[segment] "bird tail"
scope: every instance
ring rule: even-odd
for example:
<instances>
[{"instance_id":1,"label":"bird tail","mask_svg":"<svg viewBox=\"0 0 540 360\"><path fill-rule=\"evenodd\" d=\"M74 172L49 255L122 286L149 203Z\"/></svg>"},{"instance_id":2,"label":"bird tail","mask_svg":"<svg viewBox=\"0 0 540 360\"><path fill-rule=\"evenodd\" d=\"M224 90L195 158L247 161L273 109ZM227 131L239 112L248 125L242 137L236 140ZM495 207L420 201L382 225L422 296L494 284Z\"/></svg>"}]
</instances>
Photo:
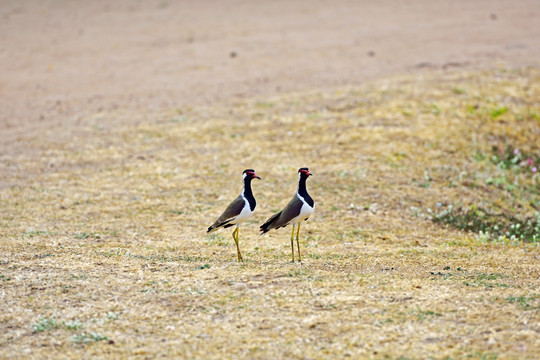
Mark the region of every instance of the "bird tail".
<instances>
[{"instance_id":1,"label":"bird tail","mask_svg":"<svg viewBox=\"0 0 540 360\"><path fill-rule=\"evenodd\" d=\"M260 226L261 235L267 232L273 228L273 223L278 219L282 212L281 211L271 216L265 223Z\"/></svg>"},{"instance_id":2,"label":"bird tail","mask_svg":"<svg viewBox=\"0 0 540 360\"><path fill-rule=\"evenodd\" d=\"M219 228L224 227L222 228L227 228L235 225L234 223L230 223L232 219L222 222L217 222L220 220L218 219L213 225L208 228L207 233L211 233L218 230Z\"/></svg>"}]
</instances>

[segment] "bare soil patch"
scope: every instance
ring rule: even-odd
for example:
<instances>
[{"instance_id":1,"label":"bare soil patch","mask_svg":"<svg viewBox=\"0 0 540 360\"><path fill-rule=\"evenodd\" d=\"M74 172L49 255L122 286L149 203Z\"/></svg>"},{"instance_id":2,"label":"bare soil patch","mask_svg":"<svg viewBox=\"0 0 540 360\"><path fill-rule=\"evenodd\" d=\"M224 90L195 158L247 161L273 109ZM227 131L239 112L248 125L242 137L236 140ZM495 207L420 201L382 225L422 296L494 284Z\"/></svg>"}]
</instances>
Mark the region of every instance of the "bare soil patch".
<instances>
[{"instance_id":1,"label":"bare soil patch","mask_svg":"<svg viewBox=\"0 0 540 360\"><path fill-rule=\"evenodd\" d=\"M466 1L436 2L425 0L404 3L400 1L271 1L153 1L145 2L96 0L91 2L31 1L17 2L4 1L0 11L0 66L3 70L0 88L0 134L5 152L25 141L20 137L29 132L41 133L51 129L50 137L63 132L63 127L78 127L86 115L122 109L136 116L139 111L154 111L299 90L360 84L366 80L388 75L428 69L481 68L497 66L502 63L510 66L539 64L540 10L535 0L507 1Z\"/></svg>"}]
</instances>

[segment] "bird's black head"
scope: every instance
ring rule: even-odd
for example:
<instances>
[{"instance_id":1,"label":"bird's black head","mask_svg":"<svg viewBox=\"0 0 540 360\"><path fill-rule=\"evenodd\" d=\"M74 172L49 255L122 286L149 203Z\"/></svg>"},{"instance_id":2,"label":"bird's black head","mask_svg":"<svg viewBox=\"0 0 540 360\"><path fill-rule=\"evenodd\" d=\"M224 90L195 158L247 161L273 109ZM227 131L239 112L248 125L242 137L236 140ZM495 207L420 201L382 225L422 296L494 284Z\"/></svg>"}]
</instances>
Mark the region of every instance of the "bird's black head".
<instances>
[{"instance_id":1,"label":"bird's black head","mask_svg":"<svg viewBox=\"0 0 540 360\"><path fill-rule=\"evenodd\" d=\"M303 167L298 170L299 176L302 178L306 178L312 175L307 167Z\"/></svg>"},{"instance_id":2,"label":"bird's black head","mask_svg":"<svg viewBox=\"0 0 540 360\"><path fill-rule=\"evenodd\" d=\"M261 179L255 172L255 170L251 169L247 169L243 171L243 174L244 178L252 179L254 178Z\"/></svg>"}]
</instances>

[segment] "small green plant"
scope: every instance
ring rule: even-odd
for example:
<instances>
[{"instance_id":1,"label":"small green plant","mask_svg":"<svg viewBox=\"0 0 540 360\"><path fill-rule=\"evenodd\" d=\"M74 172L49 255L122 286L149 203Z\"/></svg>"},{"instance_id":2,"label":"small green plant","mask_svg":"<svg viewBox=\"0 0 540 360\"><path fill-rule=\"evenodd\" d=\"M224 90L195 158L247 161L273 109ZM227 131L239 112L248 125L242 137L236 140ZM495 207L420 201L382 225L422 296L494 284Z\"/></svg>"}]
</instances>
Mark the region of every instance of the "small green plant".
<instances>
[{"instance_id":1,"label":"small green plant","mask_svg":"<svg viewBox=\"0 0 540 360\"><path fill-rule=\"evenodd\" d=\"M513 286L496 280L503 279L503 275L498 273L478 273L476 274L472 274L467 277L467 281L464 282L464 285L470 287L480 287L482 286L486 288L509 288Z\"/></svg>"},{"instance_id":2,"label":"small green plant","mask_svg":"<svg viewBox=\"0 0 540 360\"><path fill-rule=\"evenodd\" d=\"M424 171L424 182L420 183L419 185L422 187L427 188L431 186L432 178L429 173L428 171Z\"/></svg>"},{"instance_id":3,"label":"small green plant","mask_svg":"<svg viewBox=\"0 0 540 360\"><path fill-rule=\"evenodd\" d=\"M99 333L81 333L73 336L72 341L73 342L77 344L86 344L105 340L109 340L109 336L103 335Z\"/></svg>"},{"instance_id":4,"label":"small green plant","mask_svg":"<svg viewBox=\"0 0 540 360\"><path fill-rule=\"evenodd\" d=\"M65 328L69 330L78 330L84 328L84 324L77 320L73 320L71 321L63 321L62 323Z\"/></svg>"},{"instance_id":5,"label":"small green plant","mask_svg":"<svg viewBox=\"0 0 540 360\"><path fill-rule=\"evenodd\" d=\"M435 104L431 104L430 107L431 105L431 110L434 115L439 115L441 112L441 110L439 106Z\"/></svg>"},{"instance_id":6,"label":"small green plant","mask_svg":"<svg viewBox=\"0 0 540 360\"><path fill-rule=\"evenodd\" d=\"M71 279L82 280L88 279L88 275L84 274L80 275L76 274L71 274Z\"/></svg>"},{"instance_id":7,"label":"small green plant","mask_svg":"<svg viewBox=\"0 0 540 360\"><path fill-rule=\"evenodd\" d=\"M476 275L476 277L475 278L480 281L487 280L496 280L502 278L502 276L501 274L493 273L483 273Z\"/></svg>"},{"instance_id":8,"label":"small green plant","mask_svg":"<svg viewBox=\"0 0 540 360\"><path fill-rule=\"evenodd\" d=\"M538 310L540 309L540 295L532 295L530 296L515 296L507 297L505 300L510 303L516 303L520 305L522 309L527 310L535 309Z\"/></svg>"},{"instance_id":9,"label":"small green plant","mask_svg":"<svg viewBox=\"0 0 540 360\"><path fill-rule=\"evenodd\" d=\"M59 328L62 325L53 318L55 317L50 317L48 318L41 318L38 322L33 324L32 327L35 333L36 332L42 332L51 330Z\"/></svg>"},{"instance_id":10,"label":"small green plant","mask_svg":"<svg viewBox=\"0 0 540 360\"><path fill-rule=\"evenodd\" d=\"M306 274L306 272L302 269L294 269L288 273L287 274L288 277L298 277L305 276Z\"/></svg>"},{"instance_id":11,"label":"small green plant","mask_svg":"<svg viewBox=\"0 0 540 360\"><path fill-rule=\"evenodd\" d=\"M180 215L184 214L184 211L176 210L168 210L167 213L176 214L176 215Z\"/></svg>"},{"instance_id":12,"label":"small green plant","mask_svg":"<svg viewBox=\"0 0 540 360\"><path fill-rule=\"evenodd\" d=\"M119 314L114 312L107 312L106 315L108 320L115 320L119 319Z\"/></svg>"},{"instance_id":13,"label":"small green plant","mask_svg":"<svg viewBox=\"0 0 540 360\"><path fill-rule=\"evenodd\" d=\"M498 107L492 110L491 109L490 116L494 119L508 112L508 108L503 106L504 107Z\"/></svg>"},{"instance_id":14,"label":"small green plant","mask_svg":"<svg viewBox=\"0 0 540 360\"><path fill-rule=\"evenodd\" d=\"M97 233L82 232L80 233L76 233L74 236L74 238L79 239L86 239L88 238L101 239L101 235Z\"/></svg>"},{"instance_id":15,"label":"small green plant","mask_svg":"<svg viewBox=\"0 0 540 360\"><path fill-rule=\"evenodd\" d=\"M494 353L485 353L478 351L475 352L470 354L469 354L465 357L470 358L484 360L494 360L498 359L498 355Z\"/></svg>"},{"instance_id":16,"label":"small green plant","mask_svg":"<svg viewBox=\"0 0 540 360\"><path fill-rule=\"evenodd\" d=\"M78 330L84 328L84 324L77 320L73 320L67 321L63 320L58 322L53 316L48 318L42 318L37 322L32 325L34 332L40 332L49 331L62 328L69 330Z\"/></svg>"},{"instance_id":17,"label":"small green plant","mask_svg":"<svg viewBox=\"0 0 540 360\"><path fill-rule=\"evenodd\" d=\"M412 311L411 313L415 315L417 319L417 320L421 321L434 317L438 317L442 316L442 314L429 310L421 310L418 306L416 310L417 311Z\"/></svg>"},{"instance_id":18,"label":"small green plant","mask_svg":"<svg viewBox=\"0 0 540 360\"><path fill-rule=\"evenodd\" d=\"M45 236L50 235L52 234L48 231L44 230L37 230L29 229L31 230L27 230L24 234L23 232L23 236L31 238L41 236Z\"/></svg>"}]
</instances>

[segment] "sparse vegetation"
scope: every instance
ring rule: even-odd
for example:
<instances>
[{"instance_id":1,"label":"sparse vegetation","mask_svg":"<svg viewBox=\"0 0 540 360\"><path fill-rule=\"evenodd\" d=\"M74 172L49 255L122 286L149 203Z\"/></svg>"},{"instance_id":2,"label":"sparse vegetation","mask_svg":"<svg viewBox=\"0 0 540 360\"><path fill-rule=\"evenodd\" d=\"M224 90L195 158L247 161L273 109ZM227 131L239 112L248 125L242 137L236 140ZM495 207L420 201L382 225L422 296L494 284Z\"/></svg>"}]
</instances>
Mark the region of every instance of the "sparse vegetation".
<instances>
[{"instance_id":1,"label":"sparse vegetation","mask_svg":"<svg viewBox=\"0 0 540 360\"><path fill-rule=\"evenodd\" d=\"M79 330L83 328L84 328L84 326L81 322L77 320L72 320L74 321L64 321L63 324L64 327L69 330Z\"/></svg>"},{"instance_id":2,"label":"sparse vegetation","mask_svg":"<svg viewBox=\"0 0 540 360\"><path fill-rule=\"evenodd\" d=\"M72 341L77 344L86 344L105 340L109 340L108 336L103 335L98 333L81 333L73 336Z\"/></svg>"},{"instance_id":3,"label":"sparse vegetation","mask_svg":"<svg viewBox=\"0 0 540 360\"><path fill-rule=\"evenodd\" d=\"M61 325L52 317L48 318L43 318L41 319L37 322L32 325L33 330L36 332L40 332L47 331L55 329L57 329Z\"/></svg>"},{"instance_id":4,"label":"sparse vegetation","mask_svg":"<svg viewBox=\"0 0 540 360\"><path fill-rule=\"evenodd\" d=\"M0 188L0 294L4 311L0 313L0 357L12 358L29 348L35 358L55 358L60 353L71 358L224 358L429 358L456 359L535 358L538 353L537 338L540 277L538 229L538 159L540 76L538 69L429 73L379 80L359 87L293 94L197 108L138 114L138 125L117 125L114 120L127 115L119 111L105 111L82 121L76 133L57 144L41 136L24 138L35 157L3 157L19 170L17 185ZM316 204L315 214L302 227L302 264L290 264L290 227L259 237L257 225L293 195L298 166L309 166L314 174L308 185ZM230 230L206 235L209 222L240 189L237 174L249 165L264 179L252 187L258 203L253 220L241 226L241 247L246 262L238 264ZM56 164L45 170L35 159L43 158Z\"/></svg>"},{"instance_id":5,"label":"sparse vegetation","mask_svg":"<svg viewBox=\"0 0 540 360\"><path fill-rule=\"evenodd\" d=\"M82 232L80 233L76 233L74 236L74 238L79 239L85 239L90 238L97 239L101 239L101 236L97 233Z\"/></svg>"},{"instance_id":6,"label":"sparse vegetation","mask_svg":"<svg viewBox=\"0 0 540 360\"><path fill-rule=\"evenodd\" d=\"M34 230L30 229L23 233L23 236L31 238L36 237L43 236L52 235L52 234L45 230Z\"/></svg>"},{"instance_id":7,"label":"sparse vegetation","mask_svg":"<svg viewBox=\"0 0 540 360\"><path fill-rule=\"evenodd\" d=\"M52 317L42 318L37 322L32 325L32 329L36 332L42 332L49 331L62 328L70 330L78 330L84 328L84 324L78 320L74 320L66 321L65 320L59 321Z\"/></svg>"},{"instance_id":8,"label":"sparse vegetation","mask_svg":"<svg viewBox=\"0 0 540 360\"><path fill-rule=\"evenodd\" d=\"M503 213L499 214L494 214L485 209L479 208L472 206L467 209L459 208L457 209L450 205L448 208L433 216L433 221L437 223L447 224L459 229L477 233L488 240L509 241L520 241L540 243L540 212L536 212L533 216L523 220L508 214Z\"/></svg>"},{"instance_id":9,"label":"sparse vegetation","mask_svg":"<svg viewBox=\"0 0 540 360\"><path fill-rule=\"evenodd\" d=\"M525 296L511 296L506 298L506 301L518 304L522 309L527 310L540 310L540 295L536 294L535 295Z\"/></svg>"}]
</instances>

